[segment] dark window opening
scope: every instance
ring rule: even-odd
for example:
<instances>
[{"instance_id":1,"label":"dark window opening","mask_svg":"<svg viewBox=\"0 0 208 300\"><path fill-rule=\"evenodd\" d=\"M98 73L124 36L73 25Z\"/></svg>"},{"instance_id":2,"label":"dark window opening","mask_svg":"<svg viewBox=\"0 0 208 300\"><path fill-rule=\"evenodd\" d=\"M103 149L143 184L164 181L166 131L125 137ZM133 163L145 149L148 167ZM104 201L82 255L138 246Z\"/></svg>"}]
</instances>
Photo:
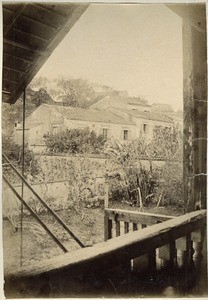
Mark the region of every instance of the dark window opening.
<instances>
[{"instance_id":1,"label":"dark window opening","mask_svg":"<svg viewBox=\"0 0 208 300\"><path fill-rule=\"evenodd\" d=\"M128 140L128 130L124 130L124 135L123 136L124 140Z\"/></svg>"}]
</instances>

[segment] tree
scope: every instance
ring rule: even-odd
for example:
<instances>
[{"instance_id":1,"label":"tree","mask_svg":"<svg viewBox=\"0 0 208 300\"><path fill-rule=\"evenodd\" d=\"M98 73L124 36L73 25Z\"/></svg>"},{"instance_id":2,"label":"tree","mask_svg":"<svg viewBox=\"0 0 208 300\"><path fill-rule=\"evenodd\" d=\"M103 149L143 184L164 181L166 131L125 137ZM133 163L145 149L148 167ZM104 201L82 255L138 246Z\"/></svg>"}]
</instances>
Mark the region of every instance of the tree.
<instances>
[{"instance_id":1,"label":"tree","mask_svg":"<svg viewBox=\"0 0 208 300\"><path fill-rule=\"evenodd\" d=\"M62 93L59 97L60 99L61 97L64 106L80 107L84 108L88 106L90 101L91 100L92 100L95 95L95 93L92 87L86 80L80 79L74 79L70 78L66 79L62 78L57 81L57 85L60 89Z\"/></svg>"}]
</instances>

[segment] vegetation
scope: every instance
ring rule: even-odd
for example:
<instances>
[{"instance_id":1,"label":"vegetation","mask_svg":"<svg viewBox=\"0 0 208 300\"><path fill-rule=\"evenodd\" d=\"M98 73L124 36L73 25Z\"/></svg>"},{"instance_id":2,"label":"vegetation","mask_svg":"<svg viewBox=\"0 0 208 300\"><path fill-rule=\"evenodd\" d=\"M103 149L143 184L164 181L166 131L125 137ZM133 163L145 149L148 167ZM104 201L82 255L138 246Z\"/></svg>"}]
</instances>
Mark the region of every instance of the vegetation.
<instances>
[{"instance_id":1,"label":"vegetation","mask_svg":"<svg viewBox=\"0 0 208 300\"><path fill-rule=\"evenodd\" d=\"M182 205L183 197L182 168L182 134L178 127L174 127L172 130L168 128L156 128L153 135L153 139L149 142L141 135L140 139L131 142L123 145L114 142L113 145L108 145L106 152L118 165L122 171L116 172L110 176L109 180L110 188L110 195L112 200L115 201L127 199L133 204L138 204L140 196L144 205L150 202L155 202L160 200L162 204L176 204L180 206ZM165 160L165 165L159 169L160 168L152 168L152 160L159 157ZM149 159L149 171L143 168L139 162L142 157ZM140 195L138 193L140 189Z\"/></svg>"},{"instance_id":2,"label":"vegetation","mask_svg":"<svg viewBox=\"0 0 208 300\"><path fill-rule=\"evenodd\" d=\"M57 86L60 90L62 94L59 97L62 102L64 106L68 106L85 108L90 105L92 101L95 97L95 93L92 86L85 80L81 79L74 79L70 78L66 79L62 78L57 81Z\"/></svg>"},{"instance_id":3,"label":"vegetation","mask_svg":"<svg viewBox=\"0 0 208 300\"><path fill-rule=\"evenodd\" d=\"M23 157L22 152L22 144L21 146L17 144L13 141L11 137L4 137L2 140L2 151L5 156L20 170L21 170ZM25 174L30 174L31 176L35 176L37 175L39 170L37 160L33 152L34 151L29 150L28 146L26 145L25 144L24 159Z\"/></svg>"},{"instance_id":4,"label":"vegetation","mask_svg":"<svg viewBox=\"0 0 208 300\"><path fill-rule=\"evenodd\" d=\"M102 135L97 135L95 131L90 131L88 127L84 129L68 129L62 132L58 133L49 133L44 135L45 142L49 153L58 154L64 153L71 154L97 154L103 151L106 140Z\"/></svg>"}]
</instances>

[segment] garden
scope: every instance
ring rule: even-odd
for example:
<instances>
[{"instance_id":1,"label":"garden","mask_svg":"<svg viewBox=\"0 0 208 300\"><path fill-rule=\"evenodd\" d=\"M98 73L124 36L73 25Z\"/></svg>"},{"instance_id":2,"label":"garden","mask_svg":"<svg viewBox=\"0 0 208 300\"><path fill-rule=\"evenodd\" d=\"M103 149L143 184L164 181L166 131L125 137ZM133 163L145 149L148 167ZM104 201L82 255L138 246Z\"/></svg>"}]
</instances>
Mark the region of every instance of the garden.
<instances>
[{"instance_id":1,"label":"garden","mask_svg":"<svg viewBox=\"0 0 208 300\"><path fill-rule=\"evenodd\" d=\"M157 129L151 144L147 144L142 137L138 140L122 145L114 141L105 141L88 131L81 132L82 137L90 133L89 146L85 140L83 148L78 130L70 133L70 142L73 135L77 136L74 143L67 143L66 134L55 136L46 136L47 151L41 155L34 155L26 146L25 157L25 177L30 184L38 186L45 185L44 195L40 194L51 208L56 212L85 247L89 247L103 240L104 212L104 203L108 202L108 207L173 215L184 214L182 175L182 134L176 129L171 132ZM4 242L4 263L6 268L20 267L20 259L23 265L27 265L62 253L62 252L44 230L25 208L22 216L19 203L15 208L4 210L3 234ZM25 190L28 203L32 208L50 228L66 247L68 251L73 251L79 248L78 244L58 226L46 209L38 203L36 199ZM21 147L14 145L12 141L7 140L3 145L6 156L21 170L22 154ZM3 171L10 179L13 184L20 185L19 179L6 167ZM57 195L52 188L53 184L62 184L64 181L65 189L61 188Z\"/></svg>"}]
</instances>

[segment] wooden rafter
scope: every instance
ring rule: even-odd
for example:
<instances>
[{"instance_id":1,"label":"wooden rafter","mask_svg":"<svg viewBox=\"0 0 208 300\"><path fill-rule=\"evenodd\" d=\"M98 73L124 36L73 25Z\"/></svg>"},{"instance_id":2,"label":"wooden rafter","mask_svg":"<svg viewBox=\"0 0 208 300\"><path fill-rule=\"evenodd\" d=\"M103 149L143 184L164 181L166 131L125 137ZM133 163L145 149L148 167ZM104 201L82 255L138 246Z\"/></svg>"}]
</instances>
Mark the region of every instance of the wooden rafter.
<instances>
[{"instance_id":1,"label":"wooden rafter","mask_svg":"<svg viewBox=\"0 0 208 300\"><path fill-rule=\"evenodd\" d=\"M12 46L25 50L29 51L40 56L47 56L47 52L33 49L34 48L25 45L21 43L19 43L15 41L4 38L3 41L5 43Z\"/></svg>"},{"instance_id":2,"label":"wooden rafter","mask_svg":"<svg viewBox=\"0 0 208 300\"><path fill-rule=\"evenodd\" d=\"M8 24L8 25L4 30L4 36L6 36L9 31L9 30L13 28L13 26L17 20L20 16L23 11L27 5L28 4L21 4L21 5L18 10L17 10L13 16L13 17L10 24Z\"/></svg>"}]
</instances>

